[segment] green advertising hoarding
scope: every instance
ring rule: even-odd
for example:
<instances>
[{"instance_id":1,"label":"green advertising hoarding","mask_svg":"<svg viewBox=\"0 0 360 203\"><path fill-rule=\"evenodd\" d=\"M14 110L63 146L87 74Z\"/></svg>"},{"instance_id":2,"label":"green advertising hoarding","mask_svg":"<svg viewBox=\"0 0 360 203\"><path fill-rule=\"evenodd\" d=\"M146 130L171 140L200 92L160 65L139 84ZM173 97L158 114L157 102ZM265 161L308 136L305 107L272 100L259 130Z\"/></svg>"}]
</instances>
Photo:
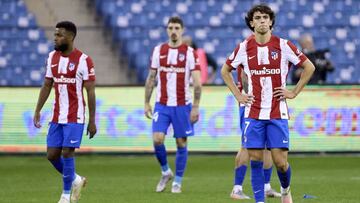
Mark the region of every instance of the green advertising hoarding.
<instances>
[{"instance_id":1,"label":"green advertising hoarding","mask_svg":"<svg viewBox=\"0 0 360 203\"><path fill-rule=\"evenodd\" d=\"M360 86L328 86L324 87L308 87L294 100L288 100L289 112L291 118L289 122L290 132L290 147L292 151L360 151ZM151 120L146 119L143 114L144 94L144 87L98 87L96 91L97 97L97 112L96 120L98 128L98 133L94 139L90 140L84 135L81 150L88 152L96 151L107 152L147 152L152 151ZM40 88L0 88L0 152L46 152L46 134L52 113L53 91L42 111L41 123L43 127L39 130L33 126L32 117ZM226 87L203 87L203 91L200 110L200 120L195 126L196 136L189 138L189 150L194 151L236 151L240 146L240 136L238 106ZM175 150L175 142L172 136L172 129L170 128L166 140L168 149Z\"/></svg>"}]
</instances>

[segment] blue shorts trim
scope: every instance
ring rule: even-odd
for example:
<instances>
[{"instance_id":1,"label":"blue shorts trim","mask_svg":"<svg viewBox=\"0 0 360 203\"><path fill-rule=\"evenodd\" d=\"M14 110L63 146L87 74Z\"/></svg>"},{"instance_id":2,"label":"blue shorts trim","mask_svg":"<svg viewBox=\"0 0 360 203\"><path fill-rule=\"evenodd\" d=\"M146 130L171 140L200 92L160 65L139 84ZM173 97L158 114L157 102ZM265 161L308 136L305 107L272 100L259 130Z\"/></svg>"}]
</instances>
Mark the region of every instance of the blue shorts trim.
<instances>
[{"instance_id":1,"label":"blue shorts trim","mask_svg":"<svg viewBox=\"0 0 360 203\"><path fill-rule=\"evenodd\" d=\"M176 138L192 136L194 135L194 129L193 124L190 120L190 113L193 106L190 104L182 106L168 106L157 103L155 105L152 124L152 129L153 133L156 132L163 132L166 136L170 124L172 125L174 132L174 137Z\"/></svg>"},{"instance_id":2,"label":"blue shorts trim","mask_svg":"<svg viewBox=\"0 0 360 203\"><path fill-rule=\"evenodd\" d=\"M62 124L50 122L49 124L49 128L47 138L47 147L68 147L79 148L82 140L82 137L84 128L84 124L72 123Z\"/></svg>"},{"instance_id":3,"label":"blue shorts trim","mask_svg":"<svg viewBox=\"0 0 360 203\"><path fill-rule=\"evenodd\" d=\"M269 148L267 149L276 148L282 148L289 149L289 135L288 120L286 119L256 120L258 119L245 118L244 137L244 148L255 148L260 149Z\"/></svg>"}]
</instances>

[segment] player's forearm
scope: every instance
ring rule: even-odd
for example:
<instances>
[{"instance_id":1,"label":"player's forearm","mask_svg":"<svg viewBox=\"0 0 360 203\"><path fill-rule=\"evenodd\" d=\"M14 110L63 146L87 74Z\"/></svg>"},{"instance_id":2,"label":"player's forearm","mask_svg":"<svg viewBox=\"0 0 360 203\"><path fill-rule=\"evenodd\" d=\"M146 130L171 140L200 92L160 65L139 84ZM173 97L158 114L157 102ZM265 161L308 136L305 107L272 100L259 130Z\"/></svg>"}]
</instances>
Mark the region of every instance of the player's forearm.
<instances>
[{"instance_id":1,"label":"player's forearm","mask_svg":"<svg viewBox=\"0 0 360 203\"><path fill-rule=\"evenodd\" d=\"M304 66L304 70L301 75L300 79L293 90L291 91L296 95L298 95L311 78L315 70L315 68L313 64L308 60L304 63L303 68Z\"/></svg>"},{"instance_id":2,"label":"player's forearm","mask_svg":"<svg viewBox=\"0 0 360 203\"><path fill-rule=\"evenodd\" d=\"M147 78L145 85L145 103L150 103L151 96L155 85L155 77L156 75L150 72Z\"/></svg>"},{"instance_id":3,"label":"player's forearm","mask_svg":"<svg viewBox=\"0 0 360 203\"><path fill-rule=\"evenodd\" d=\"M201 91L201 85L197 84L199 85L194 85L194 96L193 105L194 107L198 107L200 103L201 93L202 89Z\"/></svg>"},{"instance_id":4,"label":"player's forearm","mask_svg":"<svg viewBox=\"0 0 360 203\"><path fill-rule=\"evenodd\" d=\"M47 100L50 94L51 90L52 87L47 85L43 85L40 91L36 107L35 112L40 112L43 107L43 106Z\"/></svg>"},{"instance_id":5,"label":"player's forearm","mask_svg":"<svg viewBox=\"0 0 360 203\"><path fill-rule=\"evenodd\" d=\"M87 91L88 101L89 118L89 123L95 123L96 106L96 101L95 88L92 88Z\"/></svg>"}]
</instances>

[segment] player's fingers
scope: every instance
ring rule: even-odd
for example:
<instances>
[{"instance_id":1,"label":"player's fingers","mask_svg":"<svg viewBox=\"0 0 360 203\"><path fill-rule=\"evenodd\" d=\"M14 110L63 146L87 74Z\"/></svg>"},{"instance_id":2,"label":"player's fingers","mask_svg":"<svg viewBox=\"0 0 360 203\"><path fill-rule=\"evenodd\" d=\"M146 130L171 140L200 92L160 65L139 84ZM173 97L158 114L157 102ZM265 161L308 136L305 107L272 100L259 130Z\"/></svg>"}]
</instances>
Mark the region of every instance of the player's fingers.
<instances>
[{"instance_id":1,"label":"player's fingers","mask_svg":"<svg viewBox=\"0 0 360 203\"><path fill-rule=\"evenodd\" d=\"M145 115L148 119L152 119L152 115L151 111L147 111L146 113L145 111Z\"/></svg>"}]
</instances>

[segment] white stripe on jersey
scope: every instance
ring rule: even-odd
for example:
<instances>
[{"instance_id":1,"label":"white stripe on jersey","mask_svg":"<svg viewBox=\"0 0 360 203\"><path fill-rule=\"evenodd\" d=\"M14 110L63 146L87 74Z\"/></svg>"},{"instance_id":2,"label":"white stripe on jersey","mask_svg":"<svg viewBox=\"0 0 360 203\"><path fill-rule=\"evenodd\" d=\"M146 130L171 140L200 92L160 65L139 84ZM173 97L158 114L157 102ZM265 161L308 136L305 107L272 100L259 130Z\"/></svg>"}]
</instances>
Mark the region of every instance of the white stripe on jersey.
<instances>
[{"instance_id":1,"label":"white stripe on jersey","mask_svg":"<svg viewBox=\"0 0 360 203\"><path fill-rule=\"evenodd\" d=\"M193 65L197 63L196 62L193 53L193 49L188 49L187 52L187 59L185 69L186 67L185 76L185 84L189 84L190 83L190 79L191 69L190 67L196 67ZM191 103L192 97L192 93L189 85L185 85L185 100L188 102L185 104Z\"/></svg>"},{"instance_id":2,"label":"white stripe on jersey","mask_svg":"<svg viewBox=\"0 0 360 203\"><path fill-rule=\"evenodd\" d=\"M167 84L166 87L168 99L167 102L167 106L176 106L177 104L177 89L176 91L177 83L177 74L174 72L168 73L170 72L166 73L167 80ZM176 57L175 59L177 58L177 54L175 57ZM169 55L168 59L170 57ZM170 49L169 52L170 54Z\"/></svg>"},{"instance_id":3,"label":"white stripe on jersey","mask_svg":"<svg viewBox=\"0 0 360 203\"><path fill-rule=\"evenodd\" d=\"M269 57L268 58L269 54L269 50L267 46L263 47L257 47L258 65L262 64L267 65L265 64L270 64Z\"/></svg>"},{"instance_id":4,"label":"white stripe on jersey","mask_svg":"<svg viewBox=\"0 0 360 203\"><path fill-rule=\"evenodd\" d=\"M292 52L292 51L289 46L288 48L287 41L287 40L280 39L280 49L285 51L282 53L286 53L285 55L283 54L281 56L281 62L280 66L281 70L281 75L282 87L286 87L286 79L289 69L289 62L287 59L288 51ZM281 100L279 105L280 115L282 119L289 119L287 105L285 100ZM297 61L296 59L295 62Z\"/></svg>"},{"instance_id":5,"label":"white stripe on jersey","mask_svg":"<svg viewBox=\"0 0 360 203\"><path fill-rule=\"evenodd\" d=\"M85 113L84 115L85 108L83 102L83 95L82 91L83 87L83 80L88 80L89 76L88 75L86 60L86 59L88 56L84 54L80 57L78 66L76 76L78 82L76 84L76 92L78 99L77 98L78 103L77 116L77 122L80 123L84 123L85 121Z\"/></svg>"},{"instance_id":6,"label":"white stripe on jersey","mask_svg":"<svg viewBox=\"0 0 360 203\"><path fill-rule=\"evenodd\" d=\"M64 57L60 56L60 58L58 66L58 73L61 74L61 73L66 74L67 72L67 67L69 62L69 58L68 57Z\"/></svg>"},{"instance_id":7,"label":"white stripe on jersey","mask_svg":"<svg viewBox=\"0 0 360 203\"><path fill-rule=\"evenodd\" d=\"M51 65L53 55L55 54L55 51L53 51L49 53L49 56L47 60L46 74L45 77L52 78L53 78L53 75L51 69L51 67L52 63Z\"/></svg>"},{"instance_id":8,"label":"white stripe on jersey","mask_svg":"<svg viewBox=\"0 0 360 203\"><path fill-rule=\"evenodd\" d=\"M259 119L270 119L271 108L272 106L273 92L272 81L271 77L261 77L260 79L260 83L262 88L261 93L261 107L259 115Z\"/></svg>"},{"instance_id":9,"label":"white stripe on jersey","mask_svg":"<svg viewBox=\"0 0 360 203\"><path fill-rule=\"evenodd\" d=\"M59 112L60 112L59 116L58 123L67 123L68 119L69 102L67 86L66 84L60 84L58 85L59 95Z\"/></svg>"}]
</instances>

